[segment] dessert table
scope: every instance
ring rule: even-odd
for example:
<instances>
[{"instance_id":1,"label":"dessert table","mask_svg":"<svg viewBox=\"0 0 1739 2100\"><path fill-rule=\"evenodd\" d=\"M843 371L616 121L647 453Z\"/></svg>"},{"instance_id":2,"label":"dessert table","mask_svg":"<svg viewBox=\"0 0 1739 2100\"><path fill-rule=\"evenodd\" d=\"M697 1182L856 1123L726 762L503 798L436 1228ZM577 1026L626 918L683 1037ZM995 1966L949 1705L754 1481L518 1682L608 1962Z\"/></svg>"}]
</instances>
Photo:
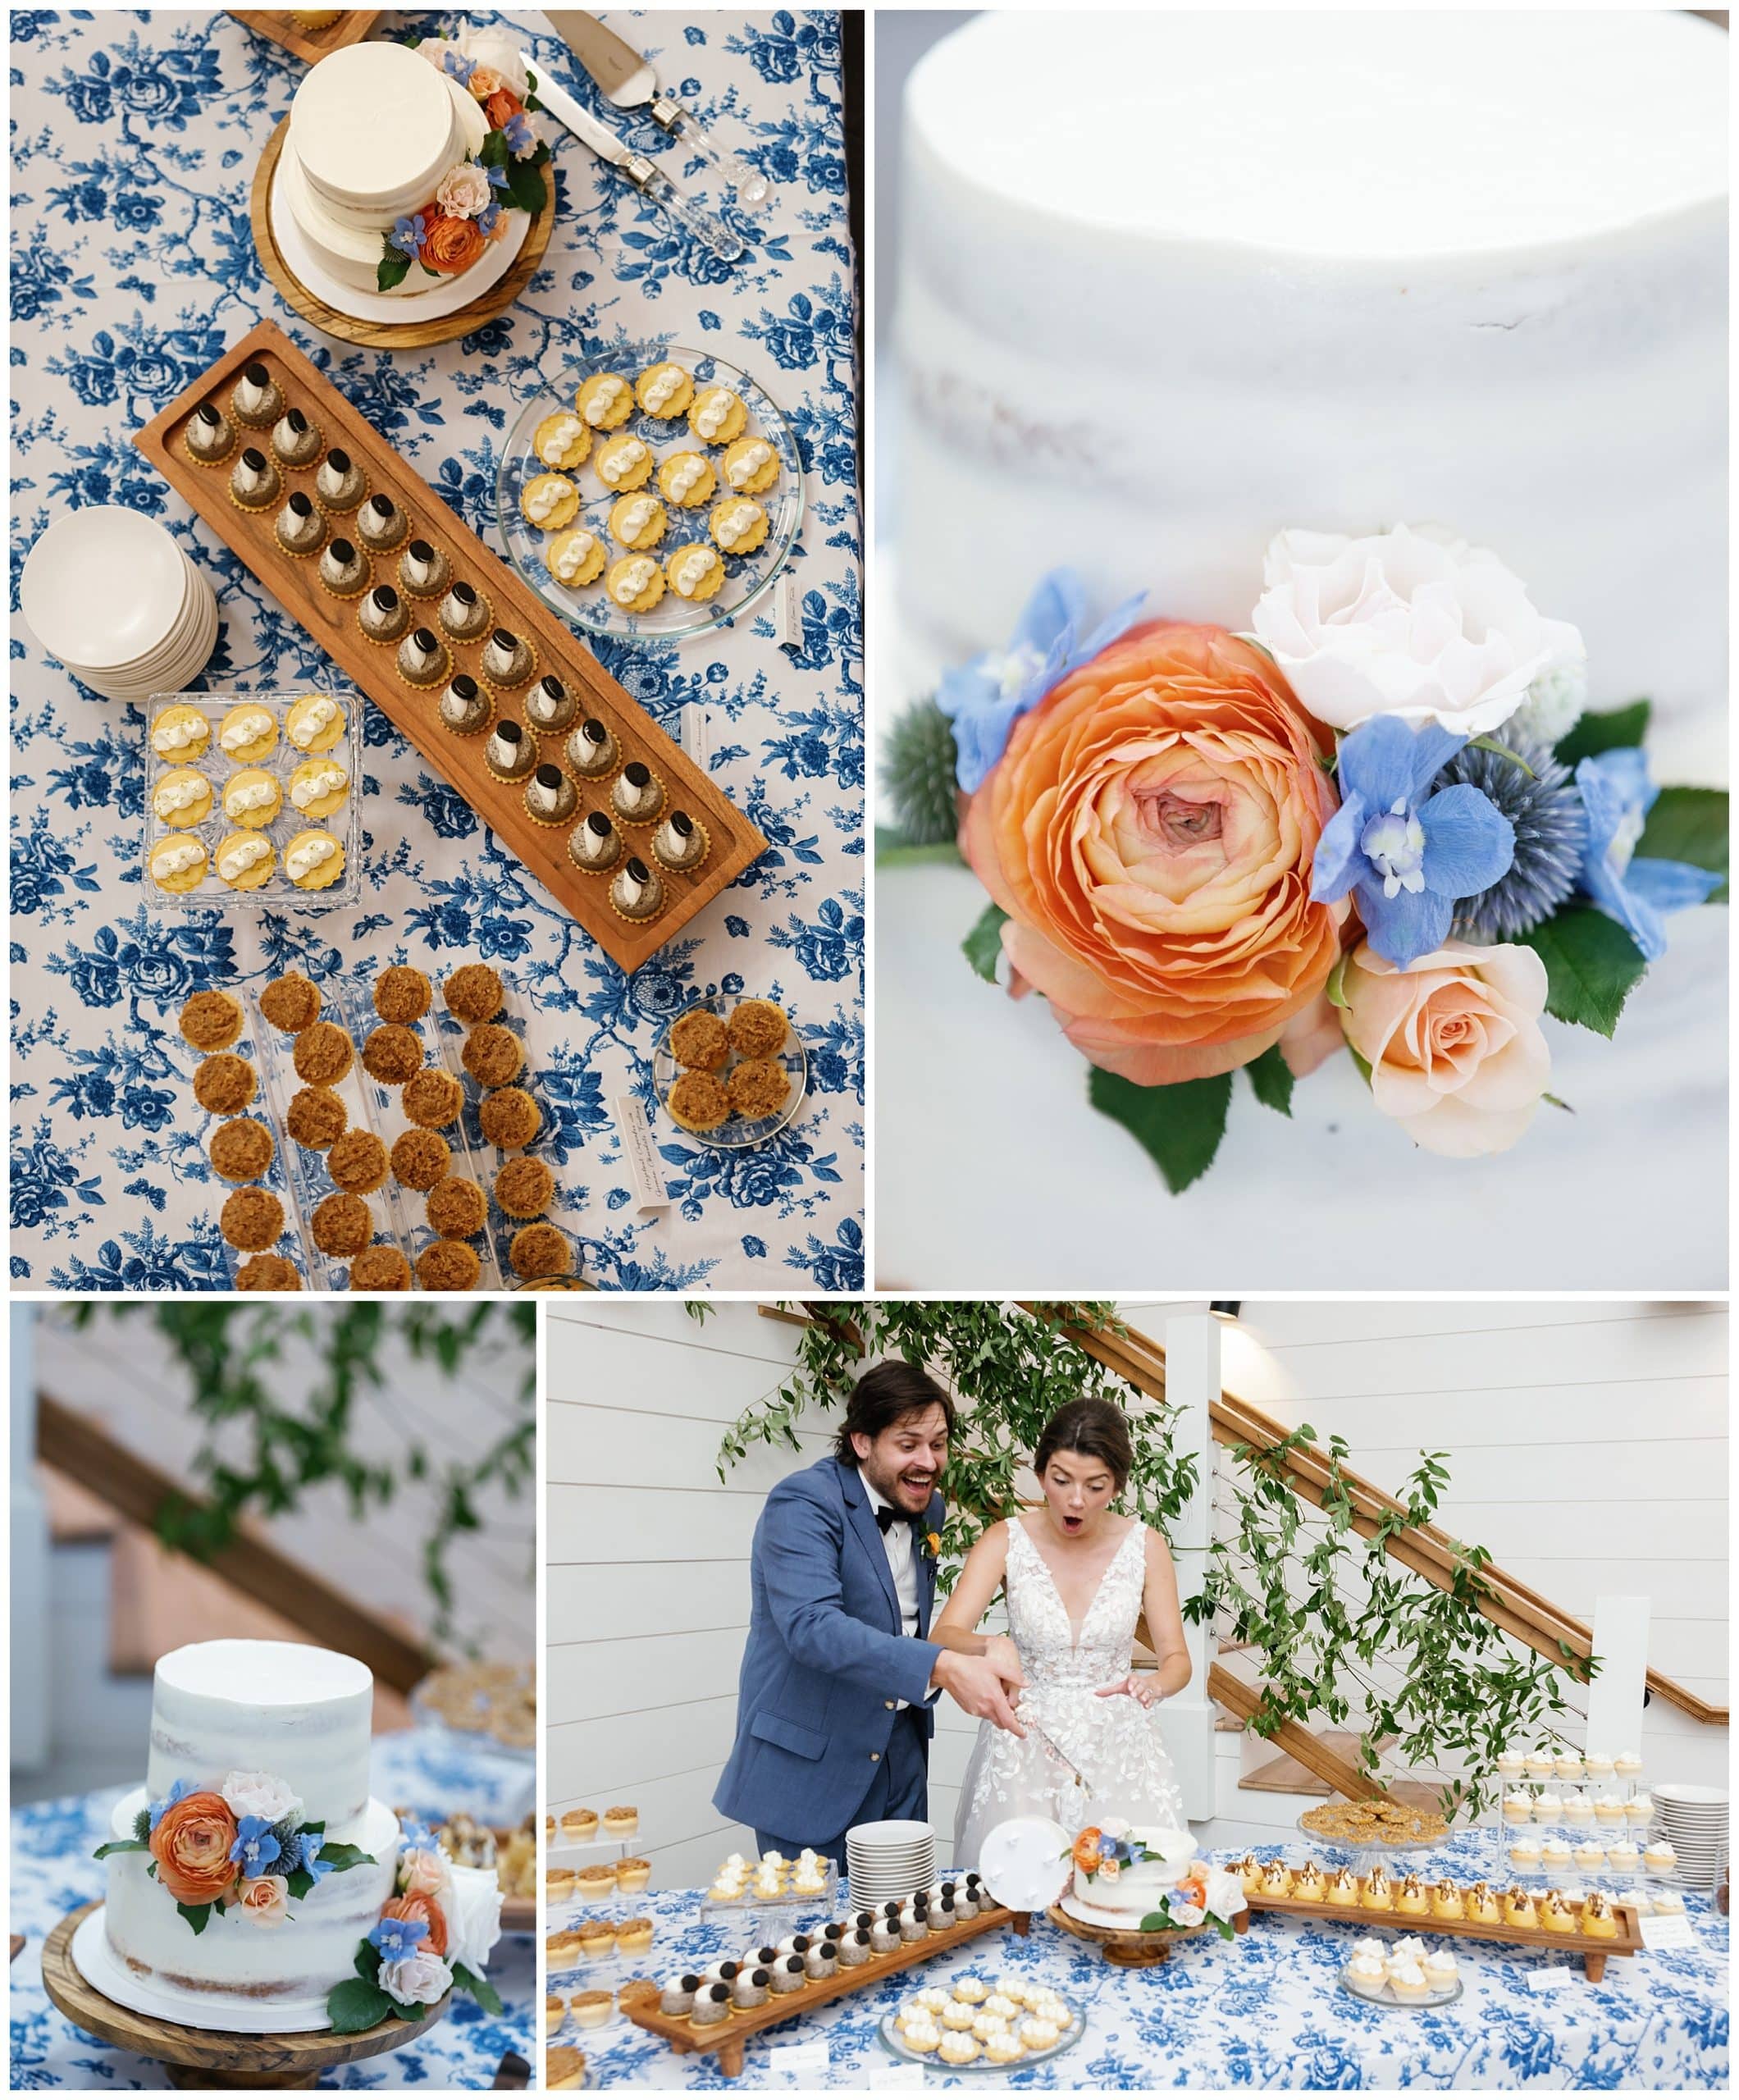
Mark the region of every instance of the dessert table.
<instances>
[{"instance_id":1,"label":"dessert table","mask_svg":"<svg viewBox=\"0 0 1739 2100\"><path fill-rule=\"evenodd\" d=\"M190 992L301 970L318 981L404 961L438 975L468 960L500 968L529 1011L532 1088L544 1110L555 1206L587 1280L604 1288L858 1289L862 1282L864 774L853 253L847 229L839 36L831 12L611 16L692 109L770 177L769 204L728 213L748 252L730 266L678 235L548 117L557 204L547 255L516 305L456 341L394 353L333 341L286 310L262 274L249 226L249 189L260 153L304 74L302 63L224 11L13 15L13 612L22 555L50 521L84 504L122 504L159 519L217 590L221 628L204 684L246 692L335 682L329 660L134 449L130 436L262 317L274 319L386 440L498 553L494 490L503 442L526 398L577 359L655 335L715 349L754 373L787 412L804 457L806 511L783 636L778 586L733 624L681 644L597 642L595 653L664 729L702 750L710 777L772 843L740 880L632 975L611 962L372 705L363 716L363 895L328 914L160 910L141 891L144 715L76 684L15 619L13 634L11 1277L17 1286L85 1291L225 1288L224 1250L176 1015ZM785 1130L740 1153L706 1148L660 1115L650 1128L669 1207L643 1210L616 1118L618 1099L652 1100L652 1052L668 1020L701 996L763 993L792 1011L809 1059L808 1100ZM608 109L539 14L510 20L536 64L717 211L726 204L704 162L669 145L646 116ZM495 19L483 11L392 16L395 37Z\"/></svg>"},{"instance_id":2,"label":"dessert table","mask_svg":"<svg viewBox=\"0 0 1739 2100\"><path fill-rule=\"evenodd\" d=\"M1686 1892L1698 1951L1648 1952L1609 1961L1603 1985L1587 1985L1577 1965L1568 1988L1536 1997L1528 1979L1550 1962L1532 1951L1460 1939L1453 1943L1467 1988L1454 2004L1417 2012L1365 2004L1337 1988L1337 1974L1367 1924L1329 1925L1259 1915L1231 1945L1210 1936L1183 1944L1155 1969L1122 1970L1036 1916L1026 1939L1007 1931L844 1998L749 2043L740 2086L779 2084L773 2051L782 2042L826 2043L833 2083L862 2087L874 2066L892 2062L876 2037L880 2018L917 1989L968 1973L1041 1979L1084 2010L1084 2039L1052 2065L1009 2074L926 2065L924 2083L1024 2088L1248 2087L1564 2089L1591 2086L1667 2090L1723 2087L1728 2079L1728 1923L1706 1897ZM601 2029L563 2035L584 2050L601 2086L716 2086L713 2058L678 2055L654 2037L620 2020ZM698 1891L657 1892L631 1900L657 1927L652 1956L634 1972L663 1976L738 1948L753 1929L701 1920ZM1477 1834L1408 1858L1410 1869L1469 1880L1486 1871L1490 1840ZM1257 1848L1302 1864L1303 1847ZM583 1967L559 1988L591 1988Z\"/></svg>"},{"instance_id":3,"label":"dessert table","mask_svg":"<svg viewBox=\"0 0 1739 2100\"><path fill-rule=\"evenodd\" d=\"M43 1938L69 1911L103 1896L105 1869L90 1854L108 1837L110 1813L126 1787L38 1802L14 1811L10 1831L12 1860L11 1930L27 1941L11 1969L11 2072L14 2087L164 2090L171 2085L163 2066L101 2043L75 2029L49 2002L39 1975ZM457 1994L447 2015L416 2043L322 2075L322 2085L368 2089L381 2087L487 2088L505 2051L535 2060L536 1944L523 1934L499 1940L487 1974L503 2000L504 2013L490 2016L470 1997ZM442 1732L418 1728L375 1737L372 1747L372 1783L377 1796L427 1819L464 1808L481 1819L510 1814L523 1764L463 1748Z\"/></svg>"}]
</instances>

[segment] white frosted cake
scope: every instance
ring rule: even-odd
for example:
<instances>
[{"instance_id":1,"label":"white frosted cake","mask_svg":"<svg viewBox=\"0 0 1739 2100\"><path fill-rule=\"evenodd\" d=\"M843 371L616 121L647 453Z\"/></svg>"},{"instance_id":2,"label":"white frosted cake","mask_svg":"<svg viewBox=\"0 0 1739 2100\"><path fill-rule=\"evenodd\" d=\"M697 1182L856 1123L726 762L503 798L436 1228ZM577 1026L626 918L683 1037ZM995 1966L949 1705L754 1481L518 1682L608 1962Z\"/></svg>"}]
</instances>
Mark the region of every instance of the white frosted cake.
<instances>
[{"instance_id":1,"label":"white frosted cake","mask_svg":"<svg viewBox=\"0 0 1739 2100\"><path fill-rule=\"evenodd\" d=\"M1656 777L1718 780L1725 755L1726 47L1718 29L1682 13L1391 10L1353 14L1141 10L1125 13L984 12L937 44L912 72L906 90L897 330L902 376L897 570L906 642L926 668L1004 645L1034 581L1053 564L1078 568L1102 607L1145 589L1149 614L1248 628L1270 540L1287 527L1354 533L1434 520L1502 555L1540 603L1582 631L1599 706L1651 694Z\"/></svg>"},{"instance_id":2,"label":"white frosted cake","mask_svg":"<svg viewBox=\"0 0 1739 2100\"><path fill-rule=\"evenodd\" d=\"M1126 1825L1107 1818L1101 1827L1107 1838L1116 1837L1120 1857L1099 1859L1093 1866L1084 1865L1078 1840L1070 1893L1065 1908L1083 1921L1114 1929L1139 1930L1143 1919L1157 1911L1198 1865L1196 1848L1188 1833L1166 1828Z\"/></svg>"},{"instance_id":3,"label":"white frosted cake","mask_svg":"<svg viewBox=\"0 0 1739 2100\"><path fill-rule=\"evenodd\" d=\"M399 221L429 205L444 175L482 148L490 126L483 110L458 82L404 44L371 41L332 52L311 68L293 98L288 133L276 178L297 229L320 266L344 284L364 291L376 291L384 240ZM393 290L400 297L427 291L445 280L413 268Z\"/></svg>"},{"instance_id":4,"label":"white frosted cake","mask_svg":"<svg viewBox=\"0 0 1739 2100\"><path fill-rule=\"evenodd\" d=\"M394 1893L400 1835L395 1813L369 1793L372 1676L363 1664L328 1650L287 1643L222 1640L181 1648L162 1658L155 1673L147 1786L124 1797L112 1815L112 1840L127 1848L110 1852L102 1929L108 1960L90 1979L123 2003L195 2028L274 2033L326 2026L327 1993L354 1973L358 1952ZM223 1809L245 1838L255 1821L277 1830L261 1874L281 1874L297 1842L284 1836L291 1825L324 1824L316 1849L369 1856L320 1875L304 1895L291 1894L266 1930L235 1901L210 1908L196 1928L174 1887L196 1900L221 1873ZM145 1849L134 1842L148 1825L154 1835L179 1814L188 1825L178 1851ZM177 1873L200 1878L199 1888L175 1880Z\"/></svg>"}]
</instances>

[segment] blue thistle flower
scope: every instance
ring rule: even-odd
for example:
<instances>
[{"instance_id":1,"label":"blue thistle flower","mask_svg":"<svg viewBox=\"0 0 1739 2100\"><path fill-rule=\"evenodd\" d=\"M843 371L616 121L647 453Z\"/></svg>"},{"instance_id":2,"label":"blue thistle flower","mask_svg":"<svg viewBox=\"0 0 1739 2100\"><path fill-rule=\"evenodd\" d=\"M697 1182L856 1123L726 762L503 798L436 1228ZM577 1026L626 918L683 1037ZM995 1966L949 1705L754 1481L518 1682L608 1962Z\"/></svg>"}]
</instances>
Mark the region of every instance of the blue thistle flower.
<instances>
[{"instance_id":1,"label":"blue thistle flower","mask_svg":"<svg viewBox=\"0 0 1739 2100\"><path fill-rule=\"evenodd\" d=\"M1546 743L1505 735L1521 765L1497 752L1467 746L1454 756L1437 776L1435 785L1462 784L1478 789L1509 823L1514 833L1513 858L1509 869L1484 892L1458 900L1456 931L1485 943L1513 942L1552 915L1573 892L1588 838L1586 816L1576 783Z\"/></svg>"}]
</instances>

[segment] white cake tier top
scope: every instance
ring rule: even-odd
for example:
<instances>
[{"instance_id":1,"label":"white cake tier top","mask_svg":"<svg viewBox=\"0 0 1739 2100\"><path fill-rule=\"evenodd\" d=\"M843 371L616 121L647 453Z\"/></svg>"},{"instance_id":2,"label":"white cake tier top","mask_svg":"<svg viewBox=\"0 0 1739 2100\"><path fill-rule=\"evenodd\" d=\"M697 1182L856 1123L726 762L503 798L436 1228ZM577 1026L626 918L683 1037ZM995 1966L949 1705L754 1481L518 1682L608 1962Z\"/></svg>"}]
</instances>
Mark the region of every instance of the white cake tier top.
<instances>
[{"instance_id":1,"label":"white cake tier top","mask_svg":"<svg viewBox=\"0 0 1739 2100\"><path fill-rule=\"evenodd\" d=\"M156 1667L147 1785L151 1800L162 1800L177 1779L189 1779L200 1787L219 1786L232 1770L264 1772L284 1782L303 1802L304 1819L326 1822L330 1837L363 1813L369 1798L372 1678L366 1665L334 1651L291 1643L226 1640L190 1645L162 1657Z\"/></svg>"},{"instance_id":2,"label":"white cake tier top","mask_svg":"<svg viewBox=\"0 0 1739 2100\"><path fill-rule=\"evenodd\" d=\"M1155 239L1244 244L1306 256L1404 259L1553 245L1721 199L1727 192L1725 53L1717 30L1691 18L1661 13L1483 11L1260 13L1197 9L1109 13L986 12L937 45L911 74L907 121L921 146L967 185L1024 215L1048 215Z\"/></svg>"},{"instance_id":3,"label":"white cake tier top","mask_svg":"<svg viewBox=\"0 0 1739 2100\"><path fill-rule=\"evenodd\" d=\"M460 160L480 149L488 130L487 119L470 94L408 47L389 42L359 43L331 53L312 67L293 98L289 146L313 194L338 221L358 228L389 228L396 219L430 203L440 178Z\"/></svg>"}]
</instances>

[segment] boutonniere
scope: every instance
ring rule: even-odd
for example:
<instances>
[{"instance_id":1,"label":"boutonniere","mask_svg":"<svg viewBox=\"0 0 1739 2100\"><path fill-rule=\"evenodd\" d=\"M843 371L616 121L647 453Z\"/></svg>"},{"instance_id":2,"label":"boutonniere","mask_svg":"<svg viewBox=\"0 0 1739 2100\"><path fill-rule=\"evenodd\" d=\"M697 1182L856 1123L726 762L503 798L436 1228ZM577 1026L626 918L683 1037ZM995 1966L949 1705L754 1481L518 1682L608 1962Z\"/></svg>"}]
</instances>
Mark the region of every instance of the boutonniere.
<instances>
[{"instance_id":1,"label":"boutonniere","mask_svg":"<svg viewBox=\"0 0 1739 2100\"><path fill-rule=\"evenodd\" d=\"M933 1564L938 1557L942 1540L939 1532L932 1531L923 1535L922 1550L926 1558Z\"/></svg>"}]
</instances>

